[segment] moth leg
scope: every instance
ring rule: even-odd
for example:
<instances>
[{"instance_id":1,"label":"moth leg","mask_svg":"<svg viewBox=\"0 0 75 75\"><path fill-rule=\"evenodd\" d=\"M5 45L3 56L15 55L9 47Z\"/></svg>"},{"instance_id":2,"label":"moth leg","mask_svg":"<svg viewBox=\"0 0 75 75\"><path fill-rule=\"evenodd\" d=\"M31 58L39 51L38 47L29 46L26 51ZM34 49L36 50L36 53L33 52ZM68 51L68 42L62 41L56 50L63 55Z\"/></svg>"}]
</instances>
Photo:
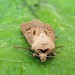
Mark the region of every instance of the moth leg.
<instances>
[{"instance_id":1,"label":"moth leg","mask_svg":"<svg viewBox=\"0 0 75 75\"><path fill-rule=\"evenodd\" d=\"M51 50L48 49L46 52L47 55L49 56L53 55L54 56L57 54Z\"/></svg>"},{"instance_id":2,"label":"moth leg","mask_svg":"<svg viewBox=\"0 0 75 75\"><path fill-rule=\"evenodd\" d=\"M56 54L55 52L51 52L51 53L54 57Z\"/></svg>"},{"instance_id":3,"label":"moth leg","mask_svg":"<svg viewBox=\"0 0 75 75\"><path fill-rule=\"evenodd\" d=\"M55 36L55 38L58 38L58 36Z\"/></svg>"},{"instance_id":4,"label":"moth leg","mask_svg":"<svg viewBox=\"0 0 75 75\"><path fill-rule=\"evenodd\" d=\"M37 53L33 53L33 57L36 56L38 56Z\"/></svg>"},{"instance_id":5,"label":"moth leg","mask_svg":"<svg viewBox=\"0 0 75 75\"><path fill-rule=\"evenodd\" d=\"M60 53L60 51L56 51L55 53Z\"/></svg>"},{"instance_id":6,"label":"moth leg","mask_svg":"<svg viewBox=\"0 0 75 75\"><path fill-rule=\"evenodd\" d=\"M61 48L65 46L63 46L57 46L54 48Z\"/></svg>"}]
</instances>

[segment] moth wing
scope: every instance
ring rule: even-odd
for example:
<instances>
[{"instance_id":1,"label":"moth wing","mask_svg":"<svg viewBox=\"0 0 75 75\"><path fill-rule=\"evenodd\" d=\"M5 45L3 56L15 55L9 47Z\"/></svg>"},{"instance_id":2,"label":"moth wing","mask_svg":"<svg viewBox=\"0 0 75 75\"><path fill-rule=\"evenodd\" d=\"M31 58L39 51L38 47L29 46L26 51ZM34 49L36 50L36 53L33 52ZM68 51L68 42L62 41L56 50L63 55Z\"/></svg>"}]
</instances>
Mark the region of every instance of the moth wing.
<instances>
[{"instance_id":1,"label":"moth wing","mask_svg":"<svg viewBox=\"0 0 75 75\"><path fill-rule=\"evenodd\" d=\"M21 30L23 34L27 40L30 45L34 42L33 41L31 34L30 36L31 31L30 33L30 27L31 27L29 23L22 23L21 28ZM29 31L29 32L28 33L28 31Z\"/></svg>"},{"instance_id":2,"label":"moth wing","mask_svg":"<svg viewBox=\"0 0 75 75\"><path fill-rule=\"evenodd\" d=\"M41 21L37 20L33 20L31 21L30 21L26 23L22 23L21 28L21 30L23 34L26 38L29 44L32 45L33 41L33 37L32 32L33 34L33 29L36 27L41 27L39 26L43 25Z\"/></svg>"},{"instance_id":3,"label":"moth wing","mask_svg":"<svg viewBox=\"0 0 75 75\"><path fill-rule=\"evenodd\" d=\"M54 42L55 36L54 31L51 26L47 24L43 24L41 21L37 20L34 20L30 21L26 23L22 23L21 28L21 30L23 34L26 38L29 44L32 45L33 43L33 37L32 32L33 34L33 29L36 27L43 27L44 31L45 29L46 31L49 35L50 39Z\"/></svg>"},{"instance_id":4,"label":"moth wing","mask_svg":"<svg viewBox=\"0 0 75 75\"><path fill-rule=\"evenodd\" d=\"M52 27L48 24L43 24L45 30L50 38L53 42L54 44L55 36L54 31Z\"/></svg>"}]
</instances>

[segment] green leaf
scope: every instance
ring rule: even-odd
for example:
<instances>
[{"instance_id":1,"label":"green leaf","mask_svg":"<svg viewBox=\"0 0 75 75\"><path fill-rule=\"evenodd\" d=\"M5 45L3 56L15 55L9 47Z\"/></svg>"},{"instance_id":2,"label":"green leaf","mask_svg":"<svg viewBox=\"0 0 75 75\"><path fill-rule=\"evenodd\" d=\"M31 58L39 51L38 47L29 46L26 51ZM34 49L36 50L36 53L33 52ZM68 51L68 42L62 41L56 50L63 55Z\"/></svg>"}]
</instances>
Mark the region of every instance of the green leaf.
<instances>
[{"instance_id":1,"label":"green leaf","mask_svg":"<svg viewBox=\"0 0 75 75\"><path fill-rule=\"evenodd\" d=\"M40 0L0 0L0 75L75 75L75 0ZM59 51L54 58L48 58L46 62L42 63L39 59L32 56L29 52L29 51L18 48L13 48L14 46L23 47L29 47L29 45L24 37L21 32L20 26L22 23L23 22L27 22L34 19L38 19L45 23L48 23L54 28L56 36L58 36L59 37L55 39L55 45L58 46L64 46L63 48L55 49L56 52Z\"/></svg>"}]
</instances>

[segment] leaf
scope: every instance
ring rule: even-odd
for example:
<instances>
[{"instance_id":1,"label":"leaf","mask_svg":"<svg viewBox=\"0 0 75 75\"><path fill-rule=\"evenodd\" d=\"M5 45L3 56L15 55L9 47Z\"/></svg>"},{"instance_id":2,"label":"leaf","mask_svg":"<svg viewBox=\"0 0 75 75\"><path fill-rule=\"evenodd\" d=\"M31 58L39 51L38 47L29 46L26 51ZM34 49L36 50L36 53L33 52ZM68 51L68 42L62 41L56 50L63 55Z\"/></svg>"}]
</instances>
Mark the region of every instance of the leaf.
<instances>
[{"instance_id":1,"label":"leaf","mask_svg":"<svg viewBox=\"0 0 75 75\"><path fill-rule=\"evenodd\" d=\"M0 0L0 75L75 75L75 41L75 0L48 0L28 0ZM22 22L27 22L34 19L38 19L45 23L48 23L54 28L56 36L58 36L58 38L56 38L55 45L58 46L64 46L64 48L60 48L55 50L60 52L53 58L48 58L46 62L42 63L41 63L39 59L34 57L26 50L19 49L15 48L12 47L16 46L29 47L29 45L24 37L21 33L20 26Z\"/></svg>"}]
</instances>

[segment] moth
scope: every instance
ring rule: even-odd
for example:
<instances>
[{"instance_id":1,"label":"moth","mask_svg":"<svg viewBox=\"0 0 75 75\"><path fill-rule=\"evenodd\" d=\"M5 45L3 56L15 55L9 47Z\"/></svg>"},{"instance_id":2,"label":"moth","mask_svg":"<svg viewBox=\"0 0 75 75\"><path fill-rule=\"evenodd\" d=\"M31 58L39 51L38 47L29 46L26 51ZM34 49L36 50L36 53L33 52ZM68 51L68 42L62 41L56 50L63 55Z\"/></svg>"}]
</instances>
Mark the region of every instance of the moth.
<instances>
[{"instance_id":1,"label":"moth","mask_svg":"<svg viewBox=\"0 0 75 75\"><path fill-rule=\"evenodd\" d=\"M55 48L55 36L54 31L50 25L42 22L38 20L33 20L31 21L22 23L21 26L21 30L26 39L31 46L31 50L34 51L33 56L36 56L40 58L41 62L45 62L48 56L53 55L55 55L55 53L53 52Z\"/></svg>"}]
</instances>

